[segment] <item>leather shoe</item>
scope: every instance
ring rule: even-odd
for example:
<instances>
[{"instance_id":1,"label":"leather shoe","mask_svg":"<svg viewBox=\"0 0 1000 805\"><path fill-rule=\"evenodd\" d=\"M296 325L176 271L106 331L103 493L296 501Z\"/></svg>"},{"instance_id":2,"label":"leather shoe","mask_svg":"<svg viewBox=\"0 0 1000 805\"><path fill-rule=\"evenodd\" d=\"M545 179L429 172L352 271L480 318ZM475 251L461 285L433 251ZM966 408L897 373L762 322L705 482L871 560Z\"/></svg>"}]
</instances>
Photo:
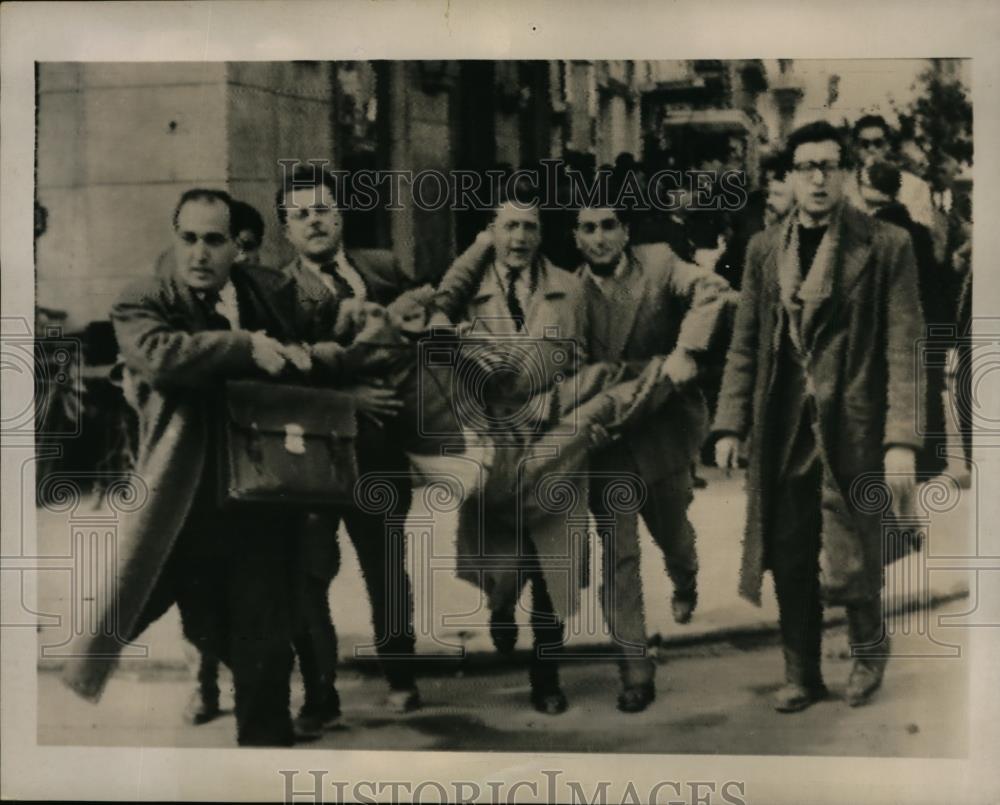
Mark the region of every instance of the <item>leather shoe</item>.
<instances>
[{"instance_id":1,"label":"leather shoe","mask_svg":"<svg viewBox=\"0 0 1000 805\"><path fill-rule=\"evenodd\" d=\"M856 707L866 704L881 686L884 673L885 663L873 663L856 660L850 674L846 690L846 700L849 706Z\"/></svg>"},{"instance_id":2,"label":"leather shoe","mask_svg":"<svg viewBox=\"0 0 1000 805\"><path fill-rule=\"evenodd\" d=\"M217 698L204 697L200 689L194 691L185 709L185 719L193 725L201 725L209 722L219 717L222 713Z\"/></svg>"},{"instance_id":3,"label":"leather shoe","mask_svg":"<svg viewBox=\"0 0 1000 805\"><path fill-rule=\"evenodd\" d=\"M649 704L655 699L655 688L652 682L641 685L626 687L618 696L617 706L620 711L628 713L640 712L646 709Z\"/></svg>"},{"instance_id":4,"label":"leather shoe","mask_svg":"<svg viewBox=\"0 0 1000 805\"><path fill-rule=\"evenodd\" d=\"M568 707L567 699L561 690L557 688L546 693L532 694L532 703L535 709L540 712L549 715L557 715L566 711Z\"/></svg>"},{"instance_id":5,"label":"leather shoe","mask_svg":"<svg viewBox=\"0 0 1000 805\"><path fill-rule=\"evenodd\" d=\"M672 600L672 615L675 622L679 624L686 624L690 622L697 604L697 593L688 596L674 597Z\"/></svg>"},{"instance_id":6,"label":"leather shoe","mask_svg":"<svg viewBox=\"0 0 1000 805\"><path fill-rule=\"evenodd\" d=\"M335 689L327 691L323 705L319 706L303 705L293 723L296 738L300 740L313 740L321 736L325 730L334 724L341 717L340 699Z\"/></svg>"},{"instance_id":7,"label":"leather shoe","mask_svg":"<svg viewBox=\"0 0 1000 805\"><path fill-rule=\"evenodd\" d=\"M386 700L386 707L392 712L399 714L404 714L415 711L421 708L422 704L418 690L414 688L409 689L391 690Z\"/></svg>"},{"instance_id":8,"label":"leather shoe","mask_svg":"<svg viewBox=\"0 0 1000 805\"><path fill-rule=\"evenodd\" d=\"M829 693L824 685L809 687L794 683L787 683L774 694L773 701L773 707L777 712L786 713L798 712L807 708L816 702L825 699Z\"/></svg>"}]
</instances>

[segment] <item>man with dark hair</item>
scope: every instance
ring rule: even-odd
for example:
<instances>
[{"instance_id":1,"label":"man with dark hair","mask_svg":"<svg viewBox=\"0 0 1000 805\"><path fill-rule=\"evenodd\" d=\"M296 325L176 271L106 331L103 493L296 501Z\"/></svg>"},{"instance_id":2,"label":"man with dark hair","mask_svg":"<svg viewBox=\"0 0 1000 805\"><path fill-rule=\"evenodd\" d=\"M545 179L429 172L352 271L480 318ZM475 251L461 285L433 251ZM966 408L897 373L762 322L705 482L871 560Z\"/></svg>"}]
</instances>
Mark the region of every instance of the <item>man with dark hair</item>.
<instances>
[{"instance_id":1,"label":"man with dark hair","mask_svg":"<svg viewBox=\"0 0 1000 805\"><path fill-rule=\"evenodd\" d=\"M295 723L301 734L316 734L340 717L340 700L335 686L337 653L336 635L329 608L329 586L339 569L341 557L336 532L342 519L358 556L371 605L376 648L390 688L387 704L395 712L408 712L421 706L415 681L412 594L405 564L405 550L395 529L406 518L412 495L408 461L392 426L401 404L393 390L346 377L360 412L357 447L360 474L376 473L392 486L394 495L390 510L379 516L355 506L336 513L310 516L304 536L300 585L298 630L295 645L307 697ZM312 165L300 165L286 178L276 195L276 212L286 237L296 251L296 257L283 269L297 286L300 302L307 310L336 300L343 311L352 310L360 314L371 305L387 305L413 284L390 251L380 250L346 250L343 245L343 222L335 176ZM340 334L341 342L347 345L356 333L349 329Z\"/></svg>"},{"instance_id":2,"label":"man with dark hair","mask_svg":"<svg viewBox=\"0 0 1000 805\"><path fill-rule=\"evenodd\" d=\"M821 672L822 603L846 606L854 662L845 695L852 707L866 702L881 684L888 654L881 604L883 565L911 548L901 540L887 544L886 513L863 506L868 495L857 485L885 481L891 489L893 514L904 515L915 484L915 455L923 446L916 402L924 381L912 351L923 330L915 262L908 236L900 229L875 220L842 202L846 156L838 130L822 120L797 129L788 139L796 206L785 221L758 234L749 245L746 271L714 425L718 466L736 467L740 440L749 436L747 519L740 585L740 594L759 605L763 571L771 569L777 596L787 684L776 693L773 707L782 712L799 711L827 695Z\"/></svg>"},{"instance_id":3,"label":"man with dark hair","mask_svg":"<svg viewBox=\"0 0 1000 805\"><path fill-rule=\"evenodd\" d=\"M845 192L848 200L860 209L866 209L860 191L863 169L875 161L884 162L890 159L892 152L892 130L882 115L868 114L859 118L851 129L855 156L855 168L846 183ZM935 226L935 214L929 185L922 179L907 171L900 171L901 183L898 199L907 209L911 218L917 223L931 229Z\"/></svg>"},{"instance_id":4,"label":"man with dark hair","mask_svg":"<svg viewBox=\"0 0 1000 805\"><path fill-rule=\"evenodd\" d=\"M293 544L284 535L295 532L297 513L282 507L222 510L218 502L217 430L213 419L221 411L223 381L286 376L332 382L348 352L331 343L336 313L332 300L306 318L287 277L269 268L234 266L237 249L231 197L218 190L195 189L184 193L174 213L175 249L174 271L164 276L145 278L124 292L110 313L125 366L127 395L139 414L140 442L137 472L153 495L126 527L129 538L123 542L114 600L100 614L99 629L89 630L65 671L66 682L87 697L99 697L121 647L118 635L132 641L176 602L185 637L202 651L227 662L233 672L238 743L242 745L290 745L293 739L289 700ZM327 361L327 351L337 353L338 361Z\"/></svg>"},{"instance_id":5,"label":"man with dark hair","mask_svg":"<svg viewBox=\"0 0 1000 805\"><path fill-rule=\"evenodd\" d=\"M929 337L934 338L932 328L950 325L954 319L943 271L935 259L932 235L928 228L912 220L906 207L898 200L901 184L901 171L894 165L884 162L873 162L862 171L860 192L868 212L879 220L901 227L910 235L917 265L921 304ZM936 365L929 365L926 370L927 380L925 403L926 421L926 435L924 448L918 456L918 479L926 480L942 472L948 461L940 452L946 443L945 418L943 396L945 385L944 368ZM946 351L948 343L940 342L939 347Z\"/></svg>"},{"instance_id":6,"label":"man with dark hair","mask_svg":"<svg viewBox=\"0 0 1000 805\"><path fill-rule=\"evenodd\" d=\"M238 249L233 265L259 266L264 230L264 222L259 212L249 204L232 198L222 190L197 188L183 193L172 214L175 230L182 205L192 201L201 200L210 202L214 200L228 205L230 210L230 233ZM200 725L215 719L221 714L218 681L219 658L208 653L199 651L197 676L198 684L185 709L185 717L193 724ZM158 258L154 267L154 274L159 277L168 277L174 272L176 264L176 248L171 248L164 251Z\"/></svg>"},{"instance_id":7,"label":"man with dark hair","mask_svg":"<svg viewBox=\"0 0 1000 805\"><path fill-rule=\"evenodd\" d=\"M252 266L260 265L260 250L263 244L264 222L258 210L248 203L231 198L224 191L198 188L187 193L195 193L206 199L220 199L224 196L229 199L229 203L232 214L231 226L238 250L234 263ZM154 275L159 276L168 276L174 271L175 249L169 248L160 254L154 265ZM174 209L173 218L175 223L181 204ZM192 199L181 199L185 202Z\"/></svg>"},{"instance_id":8,"label":"man with dark hair","mask_svg":"<svg viewBox=\"0 0 1000 805\"><path fill-rule=\"evenodd\" d=\"M789 180L789 168L786 150L782 149L765 157L761 162L760 169L766 196L763 224L765 228L774 224L781 220L792 207L793 201L791 186Z\"/></svg>"},{"instance_id":9,"label":"man with dark hair","mask_svg":"<svg viewBox=\"0 0 1000 805\"><path fill-rule=\"evenodd\" d=\"M494 209L493 223L449 269L438 288L437 307L448 319L464 321L476 336L496 339L497 348L510 356L497 371L486 373L476 392L465 396L462 403L484 408L480 415L492 424L493 467L520 454L532 436L520 426L518 416L536 396L545 394L586 360L587 308L579 278L553 264L539 252L542 239L539 205L526 187L509 187ZM581 558L567 532L567 522L587 516L579 479L555 478L572 510L556 514L545 509L511 509L508 498L498 507L487 490L477 489L465 498L459 511L457 575L484 590L491 613L490 632L499 651L512 652L516 639L515 609L525 586L530 584L533 649L529 670L532 706L540 712L556 716L569 706L559 683L558 665L564 642L564 622L572 608L573 586L578 584ZM575 569L557 568L545 558L566 557ZM566 340L574 341L576 355L566 355ZM517 363L521 355L527 355L528 366ZM559 449L557 440L546 447Z\"/></svg>"},{"instance_id":10,"label":"man with dark hair","mask_svg":"<svg viewBox=\"0 0 1000 805\"><path fill-rule=\"evenodd\" d=\"M579 208L573 235L584 262L578 269L589 311L588 355L595 361L640 363L656 356L670 356L668 374L678 390L641 429L623 435L591 460L590 505L603 537L604 609L614 639L622 649L620 709L630 713L644 710L655 696L654 661L634 647L646 645L644 606L639 569L638 512L615 510L611 490L623 483L634 486L634 499L643 501L641 514L655 542L663 553L668 574L673 582L672 610L675 622L688 623L696 606L698 566L694 530L686 514L693 497L690 467L707 432L708 416L704 396L693 381L698 371L697 360L710 345L728 285L716 274L680 260L665 244L629 247L629 228L618 211L607 205Z\"/></svg>"},{"instance_id":11,"label":"man with dark hair","mask_svg":"<svg viewBox=\"0 0 1000 805\"><path fill-rule=\"evenodd\" d=\"M239 264L254 266L260 265L260 252L263 242L265 228L263 219L259 211L251 205L243 201L233 200L233 214L236 232L236 241L240 250L235 261Z\"/></svg>"}]
</instances>

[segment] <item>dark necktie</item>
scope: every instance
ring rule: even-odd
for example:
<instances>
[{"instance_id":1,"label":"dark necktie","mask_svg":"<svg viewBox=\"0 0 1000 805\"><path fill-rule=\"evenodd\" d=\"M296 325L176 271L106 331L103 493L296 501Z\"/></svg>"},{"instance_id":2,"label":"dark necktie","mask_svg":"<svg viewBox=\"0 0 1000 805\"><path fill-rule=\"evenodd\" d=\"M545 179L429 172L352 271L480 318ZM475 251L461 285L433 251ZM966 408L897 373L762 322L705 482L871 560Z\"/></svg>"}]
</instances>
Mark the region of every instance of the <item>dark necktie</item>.
<instances>
[{"instance_id":1,"label":"dark necktie","mask_svg":"<svg viewBox=\"0 0 1000 805\"><path fill-rule=\"evenodd\" d=\"M337 298L342 300L355 297L355 293L353 287L343 276L339 271L336 261L324 265L321 269L322 272L330 277L333 281Z\"/></svg>"},{"instance_id":2,"label":"dark necktie","mask_svg":"<svg viewBox=\"0 0 1000 805\"><path fill-rule=\"evenodd\" d=\"M506 298L508 309L512 318L515 322L516 330L519 331L523 329L525 325L525 313L516 292L516 282L520 274L520 270L510 268L507 273Z\"/></svg>"},{"instance_id":3,"label":"dark necktie","mask_svg":"<svg viewBox=\"0 0 1000 805\"><path fill-rule=\"evenodd\" d=\"M199 296L200 301L203 306L207 324L209 330L228 330L232 329L231 324L227 317L221 314L216 308L221 299L219 292L216 290L203 291Z\"/></svg>"}]
</instances>

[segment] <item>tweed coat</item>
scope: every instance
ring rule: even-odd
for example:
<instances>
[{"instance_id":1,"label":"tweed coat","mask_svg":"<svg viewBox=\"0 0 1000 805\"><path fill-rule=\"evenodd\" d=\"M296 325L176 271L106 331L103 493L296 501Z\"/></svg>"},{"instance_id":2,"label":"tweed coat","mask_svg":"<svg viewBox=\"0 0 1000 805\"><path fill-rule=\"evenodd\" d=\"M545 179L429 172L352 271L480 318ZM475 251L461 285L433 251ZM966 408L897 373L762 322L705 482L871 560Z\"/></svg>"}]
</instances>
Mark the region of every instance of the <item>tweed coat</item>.
<instances>
[{"instance_id":1,"label":"tweed coat","mask_svg":"<svg viewBox=\"0 0 1000 805\"><path fill-rule=\"evenodd\" d=\"M803 311L801 327L807 374L812 380L817 414L816 431L823 467L822 508L821 593L830 604L843 604L870 598L881 590L883 565L908 548L890 541L892 520L882 488L884 451L895 444L919 450L923 443L919 404L925 381L914 351L923 330L915 257L907 232L876 220L844 203L833 214L826 238L830 238L830 280ZM774 518L782 516L770 507L778 481L775 457L783 451L774 443L778 418L773 391L779 347L789 325L789 312L782 301L779 274L796 213L756 236L749 245L742 289L713 430L749 439L749 465L747 481L747 514L739 590L745 598L760 604L766 536Z\"/></svg>"},{"instance_id":2,"label":"tweed coat","mask_svg":"<svg viewBox=\"0 0 1000 805\"><path fill-rule=\"evenodd\" d=\"M589 308L588 354L592 361L624 361L640 365L652 357L669 355L678 345L695 356L707 350L717 329L730 287L721 277L679 259L666 244L647 244L628 250L623 274L614 280L613 292L609 298L583 266L579 270ZM708 413L703 395L695 384L674 393L660 409L599 454L602 462L614 466L635 466L642 478L649 482L680 471L687 471L707 433Z\"/></svg>"},{"instance_id":3,"label":"tweed coat","mask_svg":"<svg viewBox=\"0 0 1000 805\"><path fill-rule=\"evenodd\" d=\"M210 330L205 311L190 289L170 276L145 278L126 290L113 307L111 315L140 424L140 450L135 470L139 492L148 492L148 500L121 521L113 588L100 596L101 612L74 644L73 657L64 668L63 680L80 694L93 699L99 698L155 583L192 506L203 475L216 394L223 379L266 379L266 375L254 363L250 332ZM248 313L273 338L286 342L317 343L331 331L337 315L332 295L313 311L305 311L298 302L294 280L275 269L233 266L231 278L240 295L241 319ZM323 374L323 352L317 350L313 356L317 373Z\"/></svg>"}]
</instances>

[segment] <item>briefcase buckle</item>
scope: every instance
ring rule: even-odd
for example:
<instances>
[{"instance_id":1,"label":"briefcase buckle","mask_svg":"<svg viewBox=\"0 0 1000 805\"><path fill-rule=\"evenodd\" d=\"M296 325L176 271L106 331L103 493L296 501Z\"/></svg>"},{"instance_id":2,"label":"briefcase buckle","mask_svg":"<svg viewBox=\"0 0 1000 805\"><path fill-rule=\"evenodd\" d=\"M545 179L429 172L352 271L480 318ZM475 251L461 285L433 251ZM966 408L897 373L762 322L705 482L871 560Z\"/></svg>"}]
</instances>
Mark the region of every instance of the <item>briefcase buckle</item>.
<instances>
[{"instance_id":1,"label":"briefcase buckle","mask_svg":"<svg viewBox=\"0 0 1000 805\"><path fill-rule=\"evenodd\" d=\"M304 438L305 432L303 427L296 423L286 423L284 427L285 438L284 443L284 448L288 453L296 455L302 455L306 453L306 446Z\"/></svg>"}]
</instances>

